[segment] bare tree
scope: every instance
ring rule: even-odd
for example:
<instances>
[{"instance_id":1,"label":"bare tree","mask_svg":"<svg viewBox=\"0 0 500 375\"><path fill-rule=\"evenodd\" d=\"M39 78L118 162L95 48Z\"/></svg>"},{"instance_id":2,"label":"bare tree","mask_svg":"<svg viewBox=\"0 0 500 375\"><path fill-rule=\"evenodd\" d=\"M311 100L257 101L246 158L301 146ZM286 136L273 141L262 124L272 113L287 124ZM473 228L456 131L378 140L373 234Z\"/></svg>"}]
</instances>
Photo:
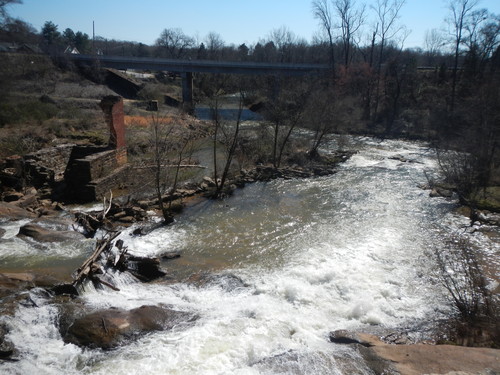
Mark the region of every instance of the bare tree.
<instances>
[{"instance_id":1,"label":"bare tree","mask_svg":"<svg viewBox=\"0 0 500 375\"><path fill-rule=\"evenodd\" d=\"M195 166L188 164L182 164L191 159L193 143L197 131L185 129L170 117L162 117L158 115L152 115L147 127L141 126L136 127L133 136L136 145L128 148L135 156L132 161L141 179L140 185L142 194L153 191L158 203L159 208L166 224L170 223L173 219L172 210L172 200L168 197L176 190L180 177L181 169Z\"/></svg>"},{"instance_id":2,"label":"bare tree","mask_svg":"<svg viewBox=\"0 0 500 375\"><path fill-rule=\"evenodd\" d=\"M337 108L338 102L332 87L320 90L316 90L312 93L306 110L305 117L307 119L308 127L312 129L314 133L313 139L308 153L311 158L316 158L320 155L318 151L326 136L336 131L338 118Z\"/></svg>"},{"instance_id":3,"label":"bare tree","mask_svg":"<svg viewBox=\"0 0 500 375\"><path fill-rule=\"evenodd\" d=\"M488 326L487 329L492 329L496 324L498 327L498 300L496 300L488 289L484 270L477 254L477 249L474 248L470 240L462 236L453 236L441 249L435 248L434 253L437 262L438 270L438 276L449 295L462 321L467 324L467 328L472 328L470 332L466 332L466 336L474 336L473 330L474 326L486 318Z\"/></svg>"},{"instance_id":4,"label":"bare tree","mask_svg":"<svg viewBox=\"0 0 500 375\"><path fill-rule=\"evenodd\" d=\"M235 156L239 141L239 135L243 109L244 95L243 91L240 90L239 96L238 107L236 118L233 125L229 123L221 128L223 134L223 138L222 143L224 144L225 156L224 166L222 174L220 178L220 182L218 182L216 177L216 185L217 187L216 196L220 196L222 192L228 177L234 156Z\"/></svg>"},{"instance_id":5,"label":"bare tree","mask_svg":"<svg viewBox=\"0 0 500 375\"><path fill-rule=\"evenodd\" d=\"M294 46L298 40L294 33L284 26L273 30L272 30L269 36L269 42L272 42L276 48L278 55L278 62L288 62L292 59L291 53Z\"/></svg>"},{"instance_id":6,"label":"bare tree","mask_svg":"<svg viewBox=\"0 0 500 375\"><path fill-rule=\"evenodd\" d=\"M439 55L442 49L445 44L445 40L443 34L438 30L436 29L426 30L425 37L425 53L427 57L427 64L433 64L435 57Z\"/></svg>"},{"instance_id":7,"label":"bare tree","mask_svg":"<svg viewBox=\"0 0 500 375\"><path fill-rule=\"evenodd\" d=\"M359 7L356 6L355 0L336 0L334 4L336 12L340 19L340 27L343 55L343 61L346 67L349 65L352 59L352 48L357 34L365 21L365 6L364 4Z\"/></svg>"},{"instance_id":8,"label":"bare tree","mask_svg":"<svg viewBox=\"0 0 500 375\"><path fill-rule=\"evenodd\" d=\"M205 96L209 99L210 112L213 125L212 135L213 171L213 178L215 185L215 190L211 198L219 198L223 193L237 149L239 142L239 135L243 109L244 94L240 86L238 89L239 96L238 101L238 107L235 118L229 118L222 116L223 104L227 91L231 90L232 77L225 75L213 75L210 79L210 84L203 86ZM220 173L219 162L222 164L222 173Z\"/></svg>"},{"instance_id":9,"label":"bare tree","mask_svg":"<svg viewBox=\"0 0 500 375\"><path fill-rule=\"evenodd\" d=\"M465 22L464 27L465 31L464 40L464 44L469 50L475 46L479 44L481 25L488 20L489 16L489 12L485 9L479 9L471 12L467 18L467 22Z\"/></svg>"},{"instance_id":10,"label":"bare tree","mask_svg":"<svg viewBox=\"0 0 500 375\"><path fill-rule=\"evenodd\" d=\"M452 74L452 86L450 108L451 113L454 112L456 96L456 89L458 77L457 75L460 55L461 55L461 47L464 42L464 33L467 23L467 18L480 1L478 0L450 0L449 5L450 16L447 21L450 27L450 32L453 38L454 50L454 60Z\"/></svg>"},{"instance_id":11,"label":"bare tree","mask_svg":"<svg viewBox=\"0 0 500 375\"><path fill-rule=\"evenodd\" d=\"M207 36L205 46L207 55L209 59L214 60L218 60L222 58L223 48L224 50L225 43L220 34L214 32L210 32Z\"/></svg>"},{"instance_id":12,"label":"bare tree","mask_svg":"<svg viewBox=\"0 0 500 375\"><path fill-rule=\"evenodd\" d=\"M2 23L9 18L7 10L7 6L15 4L22 4L22 0L0 0L0 23Z\"/></svg>"},{"instance_id":13,"label":"bare tree","mask_svg":"<svg viewBox=\"0 0 500 375\"><path fill-rule=\"evenodd\" d=\"M323 30L327 35L328 39L330 54L330 64L333 71L335 66L334 43L334 31L333 16L331 6L329 0L313 0L312 4L313 12L314 17L319 20L321 26Z\"/></svg>"},{"instance_id":14,"label":"bare tree","mask_svg":"<svg viewBox=\"0 0 500 375\"><path fill-rule=\"evenodd\" d=\"M182 30L177 28L172 28L170 29L164 29L161 33L159 37L156 41L156 46L160 47L165 53L166 57L173 58L184 58L188 49L194 46L195 42L193 38L188 36L184 34Z\"/></svg>"},{"instance_id":15,"label":"bare tree","mask_svg":"<svg viewBox=\"0 0 500 375\"><path fill-rule=\"evenodd\" d=\"M500 15L490 15L486 23L479 32L479 41L481 61L483 63L489 58L490 58L495 50L500 44Z\"/></svg>"},{"instance_id":16,"label":"bare tree","mask_svg":"<svg viewBox=\"0 0 500 375\"><path fill-rule=\"evenodd\" d=\"M170 171L163 166L167 163L167 156L171 146L169 139L173 131L173 126L168 125L157 116L152 116L153 120L151 126L151 136L149 140L150 143L152 163L151 167L154 174L154 186L159 207L166 223L170 223L172 219L170 214L164 204L163 195L167 189L168 179L166 174Z\"/></svg>"},{"instance_id":17,"label":"bare tree","mask_svg":"<svg viewBox=\"0 0 500 375\"><path fill-rule=\"evenodd\" d=\"M377 68L377 78L374 109L374 115L376 115L378 110L380 89L380 81L385 49L389 40L395 37L400 32L404 30L404 26L397 25L397 20L399 17L399 13L406 0L377 0L376 4L373 8L376 14L377 23L376 30L379 41Z\"/></svg>"},{"instance_id":18,"label":"bare tree","mask_svg":"<svg viewBox=\"0 0 500 375\"><path fill-rule=\"evenodd\" d=\"M271 159L274 167L279 169L285 149L289 143L292 134L303 117L313 82L306 79L299 81L296 79L292 82L278 77L268 86L268 101L265 108L265 116L271 125L273 136L273 142Z\"/></svg>"}]
</instances>

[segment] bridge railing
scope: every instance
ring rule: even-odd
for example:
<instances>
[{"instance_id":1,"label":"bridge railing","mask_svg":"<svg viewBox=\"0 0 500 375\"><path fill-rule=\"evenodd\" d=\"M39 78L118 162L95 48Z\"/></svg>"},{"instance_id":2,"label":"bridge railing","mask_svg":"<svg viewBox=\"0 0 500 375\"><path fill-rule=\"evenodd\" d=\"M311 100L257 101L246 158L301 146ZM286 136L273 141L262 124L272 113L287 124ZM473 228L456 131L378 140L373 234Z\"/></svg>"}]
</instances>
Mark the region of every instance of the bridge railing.
<instances>
[{"instance_id":1,"label":"bridge railing","mask_svg":"<svg viewBox=\"0 0 500 375\"><path fill-rule=\"evenodd\" d=\"M74 54L76 55L66 55L73 61L87 64L96 63L104 67L119 69L137 69L157 71L169 71L181 73L217 73L238 74L261 75L277 74L280 75L304 75L322 72L328 70L329 66L325 64L272 63L249 62L214 61L204 60L183 60L152 58L131 57L119 56L85 55Z\"/></svg>"}]
</instances>

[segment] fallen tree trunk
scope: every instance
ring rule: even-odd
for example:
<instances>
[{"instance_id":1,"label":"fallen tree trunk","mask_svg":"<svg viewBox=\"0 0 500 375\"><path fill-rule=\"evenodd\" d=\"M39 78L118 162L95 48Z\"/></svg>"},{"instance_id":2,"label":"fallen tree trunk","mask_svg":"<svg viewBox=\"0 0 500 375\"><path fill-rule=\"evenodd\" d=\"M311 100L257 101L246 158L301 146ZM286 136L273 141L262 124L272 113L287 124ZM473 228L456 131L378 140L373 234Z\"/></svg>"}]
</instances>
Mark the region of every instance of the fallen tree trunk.
<instances>
[{"instance_id":1,"label":"fallen tree trunk","mask_svg":"<svg viewBox=\"0 0 500 375\"><path fill-rule=\"evenodd\" d=\"M101 266L97 263L99 259L104 252L108 253L112 250L113 245L112 241L119 236L120 232L116 232L112 234L108 233L108 237L97 241L96 248L90 257L77 269L73 284L76 287L80 285L83 285L84 281L88 279L96 282L96 281L104 285L109 286L109 283L101 281L96 275L103 273Z\"/></svg>"}]
</instances>

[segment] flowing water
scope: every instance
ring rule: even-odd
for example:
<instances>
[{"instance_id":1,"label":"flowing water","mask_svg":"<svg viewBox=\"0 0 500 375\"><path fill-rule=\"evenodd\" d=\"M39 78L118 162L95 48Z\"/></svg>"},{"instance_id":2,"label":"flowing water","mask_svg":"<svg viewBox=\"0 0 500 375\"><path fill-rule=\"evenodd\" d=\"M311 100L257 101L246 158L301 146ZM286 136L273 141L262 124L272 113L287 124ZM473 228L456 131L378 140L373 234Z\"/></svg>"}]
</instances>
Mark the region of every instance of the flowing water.
<instances>
[{"instance_id":1,"label":"flowing water","mask_svg":"<svg viewBox=\"0 0 500 375\"><path fill-rule=\"evenodd\" d=\"M118 307L129 309L146 304L166 304L174 309L194 313L199 317L192 325L147 335L136 341L112 351L83 349L63 342L57 329L58 309L41 293L30 293L37 307L20 305L14 317L6 319L11 329L9 336L20 352L20 361L0 363L0 373L17 374L370 374L359 355L348 347L329 343L329 331L341 329L381 332L385 329L415 330L447 313L448 307L442 288L431 279L434 265L427 252L453 230L469 222L453 213L454 201L429 197L429 192L417 186L425 182L424 171L435 171L435 163L431 152L421 145L397 141L378 142L368 139L357 139L359 151L332 176L251 184L224 201L200 203L184 212L173 226L157 230L144 237L131 237L130 229L121 235L131 252L141 255L155 255L173 250L182 252L182 258L165 263L165 267L173 278L170 283L142 284L120 276L114 278L121 291L89 290L83 295L84 303L96 308ZM11 247L19 247L17 256L24 261L38 257L37 252L13 237L14 229L9 229L6 236ZM80 258L91 251L84 242L69 248L55 248L56 258ZM15 252L5 250L10 246L0 245L0 260L16 257ZM191 274L210 275L204 283L188 281ZM390 159L399 154L413 162Z\"/></svg>"}]
</instances>

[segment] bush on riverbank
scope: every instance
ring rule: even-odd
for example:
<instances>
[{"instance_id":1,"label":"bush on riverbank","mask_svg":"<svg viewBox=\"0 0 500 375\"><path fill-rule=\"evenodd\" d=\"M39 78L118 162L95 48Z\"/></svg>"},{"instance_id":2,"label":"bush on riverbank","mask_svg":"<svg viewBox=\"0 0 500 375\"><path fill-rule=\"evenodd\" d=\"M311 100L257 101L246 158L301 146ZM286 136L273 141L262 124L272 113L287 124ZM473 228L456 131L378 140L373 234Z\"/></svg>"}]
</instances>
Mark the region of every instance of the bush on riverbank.
<instances>
[{"instance_id":1,"label":"bush on riverbank","mask_svg":"<svg viewBox=\"0 0 500 375\"><path fill-rule=\"evenodd\" d=\"M465 346L483 346L500 348L500 323L498 319L500 312L500 298L490 290L487 273L484 266L487 260L481 258L471 242L465 236L454 236L441 248L435 248L434 253L438 269L438 277L448 294L456 314L451 329L451 336L456 343Z\"/></svg>"}]
</instances>

